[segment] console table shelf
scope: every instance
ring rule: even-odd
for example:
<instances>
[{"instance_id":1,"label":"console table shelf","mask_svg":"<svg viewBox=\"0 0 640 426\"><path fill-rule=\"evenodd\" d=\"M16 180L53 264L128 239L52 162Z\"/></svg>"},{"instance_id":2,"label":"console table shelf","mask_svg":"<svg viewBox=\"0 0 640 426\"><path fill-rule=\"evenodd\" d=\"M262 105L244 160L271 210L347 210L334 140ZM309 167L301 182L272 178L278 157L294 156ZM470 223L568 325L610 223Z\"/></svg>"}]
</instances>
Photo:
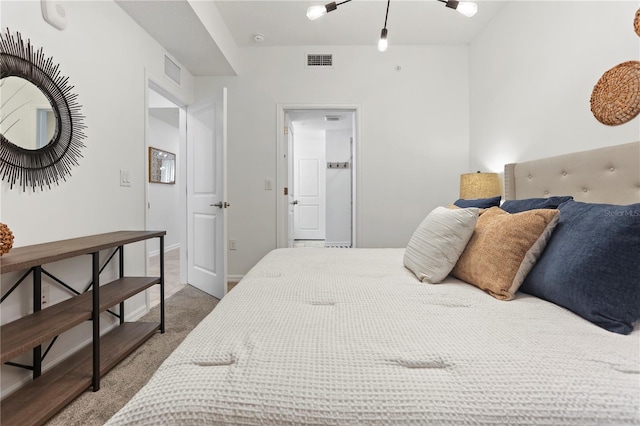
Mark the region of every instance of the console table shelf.
<instances>
[{"instance_id":1,"label":"console table shelf","mask_svg":"<svg viewBox=\"0 0 640 426\"><path fill-rule=\"evenodd\" d=\"M51 370L45 373L2 401L2 425L40 425L44 423L79 395L91 386L92 378L92 345L87 345ZM101 362L100 374L105 374L144 342L155 334L159 328L159 323L134 322L136 323L125 323L102 337Z\"/></svg>"},{"instance_id":2,"label":"console table shelf","mask_svg":"<svg viewBox=\"0 0 640 426\"><path fill-rule=\"evenodd\" d=\"M164 231L120 231L108 233L17 248L2 257L0 264L0 273L27 270L25 277L33 273L33 313L2 326L0 330L0 361L4 363L28 351L33 350L33 375L35 379L0 402L0 416L3 425L41 425L86 389L100 390L100 377L158 331L164 332ZM43 265L85 254L92 255L92 289L44 309L40 305ZM59 364L41 374L42 351L40 346L66 331L87 320L92 320L93 326L92 343L76 352ZM124 277L124 245L156 237L160 239L160 277ZM160 323L124 322L124 301L130 297L154 285L160 285ZM119 278L100 286L99 254L102 249L116 249L107 263L119 252ZM119 326L100 337L100 313L120 304ZM13 291L24 279L20 279L9 292Z\"/></svg>"},{"instance_id":3,"label":"console table shelf","mask_svg":"<svg viewBox=\"0 0 640 426\"><path fill-rule=\"evenodd\" d=\"M92 317L92 290L66 300L2 326L0 337L0 347L1 361L3 363L55 337ZM125 277L100 287L100 313L155 284L160 282L160 277Z\"/></svg>"},{"instance_id":4,"label":"console table shelf","mask_svg":"<svg viewBox=\"0 0 640 426\"><path fill-rule=\"evenodd\" d=\"M110 248L165 235L166 231L117 231L114 232L45 243L15 248L1 258L0 267L0 274L28 268L91 253Z\"/></svg>"}]
</instances>

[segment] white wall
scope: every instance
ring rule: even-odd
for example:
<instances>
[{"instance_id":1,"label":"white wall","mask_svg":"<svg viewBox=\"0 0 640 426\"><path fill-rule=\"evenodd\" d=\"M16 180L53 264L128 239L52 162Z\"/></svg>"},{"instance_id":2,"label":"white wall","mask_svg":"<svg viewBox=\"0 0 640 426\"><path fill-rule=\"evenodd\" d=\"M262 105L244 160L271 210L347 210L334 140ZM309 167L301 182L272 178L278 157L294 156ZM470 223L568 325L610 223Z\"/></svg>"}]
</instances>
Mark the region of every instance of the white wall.
<instances>
[{"instance_id":1,"label":"white wall","mask_svg":"<svg viewBox=\"0 0 640 426\"><path fill-rule=\"evenodd\" d=\"M69 26L62 32L43 22L39 1L4 1L0 3L2 29L9 27L14 34L17 30L36 47L43 47L45 56L51 56L74 87L87 124L85 144L79 166L72 168L72 176L58 186L36 192L12 190L3 181L1 205L2 222L8 224L15 236L15 247L111 231L144 229L145 223L145 107L146 76L151 76L168 91L188 103L193 95L193 77L183 69L183 87L179 88L163 77L163 49L112 1L64 2ZM50 265L50 270L76 288L83 288L90 280L90 258L86 256ZM17 292L2 303L2 323L30 312L31 284L23 283ZM45 361L45 367L60 358L69 349L90 337L90 325L84 324L63 335ZM125 274L144 274L146 264L143 242L125 247ZM25 371L2 365L2 396L22 380L29 380L30 375ZM141 315L146 310L144 294L139 294L127 302L126 311L131 316ZM131 187L119 187L120 168L130 171ZM14 281L15 274L2 275L2 292L6 291ZM67 296L51 286L51 298L54 303ZM116 273L109 267L100 278L104 283ZM104 325L114 324L111 317L103 316Z\"/></svg>"},{"instance_id":2,"label":"white wall","mask_svg":"<svg viewBox=\"0 0 640 426\"><path fill-rule=\"evenodd\" d=\"M507 4L470 46L470 95L471 109L470 170L502 171L503 164L623 143L640 139L640 117L616 127L602 125L594 118L590 110L590 99L593 88L604 72L622 62L640 59L640 39L633 30L633 22L638 1L512 1Z\"/></svg>"},{"instance_id":3,"label":"white wall","mask_svg":"<svg viewBox=\"0 0 640 426\"><path fill-rule=\"evenodd\" d=\"M326 130L326 162L349 162L349 168L343 169L326 169L326 235L325 239L327 244L336 245L349 245L351 241L351 175L352 171L351 152L351 143L352 129Z\"/></svg>"},{"instance_id":4,"label":"white wall","mask_svg":"<svg viewBox=\"0 0 640 426\"><path fill-rule=\"evenodd\" d=\"M177 181L180 176L176 176L176 184L148 183L148 196L149 208L147 212L147 228L151 230L165 230L167 233L164 240L166 251L180 246L180 218L182 207L179 202L179 186ZM180 157L179 146L179 129L172 125L154 116L150 112L149 121L149 143L152 147L173 153ZM152 255L159 253L159 242L155 239L150 241L148 249Z\"/></svg>"},{"instance_id":5,"label":"white wall","mask_svg":"<svg viewBox=\"0 0 640 426\"><path fill-rule=\"evenodd\" d=\"M250 47L241 49L243 63L237 77L196 77L196 91L205 95L221 86L229 87L228 173L229 211L229 238L237 240L237 250L229 252L228 265L230 275L243 275L265 254L276 247L276 197L282 196L282 188L264 191L264 178L276 180L276 124L277 104L336 104L361 105L361 124L359 166L358 247L403 247L426 214L439 204L450 203L457 198L459 174L468 171L468 47L391 47L383 55L372 46L362 47L335 46L331 48L297 47ZM305 68L305 53L334 53L334 68L321 70Z\"/></svg>"}]
</instances>

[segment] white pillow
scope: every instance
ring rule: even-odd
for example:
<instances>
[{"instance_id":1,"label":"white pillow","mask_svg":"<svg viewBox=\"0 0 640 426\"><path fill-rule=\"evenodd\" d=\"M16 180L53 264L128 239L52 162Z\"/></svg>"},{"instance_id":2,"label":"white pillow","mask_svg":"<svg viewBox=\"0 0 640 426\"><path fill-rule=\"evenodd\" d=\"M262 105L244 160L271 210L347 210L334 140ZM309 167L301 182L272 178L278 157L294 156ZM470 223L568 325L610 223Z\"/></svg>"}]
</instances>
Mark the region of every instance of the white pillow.
<instances>
[{"instance_id":1,"label":"white pillow","mask_svg":"<svg viewBox=\"0 0 640 426\"><path fill-rule=\"evenodd\" d=\"M404 265L415 274L420 281L436 284L440 282L446 278L453 268L464 250L474 231L479 212L478 208L451 209L443 207L438 207L429 213L413 234L406 248L403 261Z\"/></svg>"}]
</instances>

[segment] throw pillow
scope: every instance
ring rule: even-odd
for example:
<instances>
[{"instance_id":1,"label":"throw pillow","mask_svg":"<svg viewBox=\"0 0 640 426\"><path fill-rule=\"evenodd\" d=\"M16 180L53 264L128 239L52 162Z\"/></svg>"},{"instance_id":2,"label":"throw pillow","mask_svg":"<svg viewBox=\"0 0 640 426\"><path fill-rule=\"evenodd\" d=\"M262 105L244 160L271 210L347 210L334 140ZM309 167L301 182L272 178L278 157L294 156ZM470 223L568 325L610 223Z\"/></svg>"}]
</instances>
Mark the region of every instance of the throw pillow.
<instances>
[{"instance_id":1,"label":"throw pillow","mask_svg":"<svg viewBox=\"0 0 640 426\"><path fill-rule=\"evenodd\" d=\"M471 208L467 209L450 209L442 207L438 207L428 214L413 234L406 248L403 260L404 265L415 274L420 281L431 283L439 283L449 274L459 258L474 230L478 217L478 209Z\"/></svg>"},{"instance_id":2,"label":"throw pillow","mask_svg":"<svg viewBox=\"0 0 640 426\"><path fill-rule=\"evenodd\" d=\"M568 201L559 207L561 214L559 224L545 251L523 284L521 290L564 307L606 330L622 334L629 334L633 329L633 323L640 319L640 204L626 205L597 204Z\"/></svg>"},{"instance_id":3,"label":"throw pillow","mask_svg":"<svg viewBox=\"0 0 640 426\"><path fill-rule=\"evenodd\" d=\"M462 208L468 208L472 207L481 208L488 208L500 205L501 196L497 196L489 198L469 199L459 199L454 202L454 206L455 205Z\"/></svg>"},{"instance_id":4,"label":"throw pillow","mask_svg":"<svg viewBox=\"0 0 640 426\"><path fill-rule=\"evenodd\" d=\"M510 213L516 213L529 210L538 209L556 209L561 204L569 200L573 200L573 196L552 196L547 198L533 198L518 200L508 200L503 203L500 208Z\"/></svg>"},{"instance_id":5,"label":"throw pillow","mask_svg":"<svg viewBox=\"0 0 640 426\"><path fill-rule=\"evenodd\" d=\"M474 233L452 272L454 276L478 287L498 299L505 300L513 299L518 289L542 252L558 221L558 210L540 209L513 214L509 214L498 207L494 207L485 211L479 218Z\"/></svg>"}]
</instances>

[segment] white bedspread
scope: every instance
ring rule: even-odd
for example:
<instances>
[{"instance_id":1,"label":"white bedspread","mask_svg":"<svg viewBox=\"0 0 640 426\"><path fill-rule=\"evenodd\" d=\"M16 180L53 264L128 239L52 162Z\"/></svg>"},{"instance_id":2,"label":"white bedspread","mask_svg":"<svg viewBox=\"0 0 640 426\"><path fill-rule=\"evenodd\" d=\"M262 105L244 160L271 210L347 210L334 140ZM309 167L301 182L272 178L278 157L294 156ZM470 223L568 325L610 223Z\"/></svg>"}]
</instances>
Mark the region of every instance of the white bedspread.
<instances>
[{"instance_id":1,"label":"white bedspread","mask_svg":"<svg viewBox=\"0 0 640 426\"><path fill-rule=\"evenodd\" d=\"M279 249L267 254L217 306L162 365L150 381L108 424L112 425L285 424L349 425L353 424L514 425L640 425L640 330L626 336L610 333L553 304L519 293L516 301L498 301L474 287L451 278L438 285L420 283L402 264L403 249Z\"/></svg>"}]
</instances>

